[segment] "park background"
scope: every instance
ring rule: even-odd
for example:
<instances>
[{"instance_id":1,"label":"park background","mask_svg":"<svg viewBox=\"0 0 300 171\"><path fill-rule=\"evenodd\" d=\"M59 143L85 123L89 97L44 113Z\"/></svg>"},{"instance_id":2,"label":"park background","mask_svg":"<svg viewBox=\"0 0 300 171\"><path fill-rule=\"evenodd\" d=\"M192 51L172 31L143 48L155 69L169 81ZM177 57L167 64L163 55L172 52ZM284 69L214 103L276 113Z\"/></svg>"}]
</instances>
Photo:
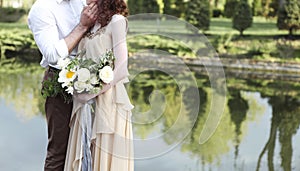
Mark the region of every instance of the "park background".
<instances>
[{"instance_id":1,"label":"park background","mask_svg":"<svg viewBox=\"0 0 300 171\"><path fill-rule=\"evenodd\" d=\"M178 86L175 78L161 71L146 71L138 74L127 87L129 95L134 105L133 120L149 124L134 124L134 133L137 138L144 139L152 138L168 131L178 119L178 111L183 108L183 118L176 131L149 147L137 147L136 152L163 146L173 149L154 158L136 161L136 170L170 170L174 171L213 170L250 170L273 171L282 170L287 171L300 170L300 148L296 145L300 143L299 127L300 123L300 31L300 0L295 0L127 0L130 10L128 39L129 57L129 68L133 75L153 63L157 67L167 68L183 79L191 76L196 79L197 85L183 85L183 92ZM41 57L27 24L27 14L34 0L0 0L0 148L0 170L42 170L46 146L46 125L44 117L44 99L40 94L40 84L44 69L38 65ZM210 113L212 99L217 98L207 69L221 69L217 64L218 60L222 63L227 82L216 83L226 86L225 105L220 124L211 138L204 144L200 145L198 140L204 124ZM173 146L182 134L183 127L194 123L191 131L178 146ZM186 73L176 64L172 63L172 58L178 58L184 61L191 71ZM196 122L191 121L194 106L199 106ZM195 89L199 93L200 103L195 105L193 100ZM207 51L213 47L214 55L205 55ZM142 13L157 13L152 15L138 15ZM157 117L158 110L163 110L162 115ZM200 42L195 38L205 36ZM185 20L196 27L184 23Z\"/></svg>"}]
</instances>

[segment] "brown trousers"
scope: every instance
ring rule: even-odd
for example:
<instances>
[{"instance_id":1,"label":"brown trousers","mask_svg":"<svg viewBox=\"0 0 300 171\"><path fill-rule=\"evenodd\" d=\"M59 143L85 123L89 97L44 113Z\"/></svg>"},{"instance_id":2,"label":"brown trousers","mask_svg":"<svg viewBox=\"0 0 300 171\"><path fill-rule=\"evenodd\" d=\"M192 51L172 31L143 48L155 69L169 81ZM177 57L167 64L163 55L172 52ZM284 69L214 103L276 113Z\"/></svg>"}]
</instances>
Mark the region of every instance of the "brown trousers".
<instances>
[{"instance_id":1,"label":"brown trousers","mask_svg":"<svg viewBox=\"0 0 300 171\"><path fill-rule=\"evenodd\" d=\"M69 129L69 124L72 108L72 103L64 103L64 99L60 94L55 97L47 97L45 104L45 108L48 130L48 139L47 154L44 167L44 171L64 171L64 166L67 148L70 128ZM52 77L53 72L57 72L58 71L52 68L49 68L45 73L44 80L48 78Z\"/></svg>"}]
</instances>

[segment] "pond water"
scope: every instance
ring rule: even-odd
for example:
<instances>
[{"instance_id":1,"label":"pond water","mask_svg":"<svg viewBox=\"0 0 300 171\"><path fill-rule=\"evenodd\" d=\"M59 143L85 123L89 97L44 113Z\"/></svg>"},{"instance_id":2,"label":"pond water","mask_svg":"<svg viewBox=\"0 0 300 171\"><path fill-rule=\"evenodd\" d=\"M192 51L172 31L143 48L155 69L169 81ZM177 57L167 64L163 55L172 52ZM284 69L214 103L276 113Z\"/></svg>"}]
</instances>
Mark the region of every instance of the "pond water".
<instances>
[{"instance_id":1,"label":"pond water","mask_svg":"<svg viewBox=\"0 0 300 171\"><path fill-rule=\"evenodd\" d=\"M135 170L140 171L209 171L252 171L256 170L285 171L300 170L300 140L299 126L300 122L300 84L295 81L287 81L276 79L244 78L235 76L226 76L226 90L223 107L218 111L222 114L216 129L204 144L199 144L199 139L211 110L217 110L222 104L212 104L214 95L209 77L205 74L193 71L192 75L196 82L196 86L188 84L178 85L176 78L159 71L147 71L132 75L131 83L127 85L128 92L132 102L135 107L133 111L133 124L136 160L135 161ZM7 171L25 171L42 170L46 151L47 135L46 125L43 108L44 100L39 93L42 71L33 73L25 72L16 74L0 73L0 170ZM196 113L196 117L191 113Z\"/></svg>"}]
</instances>

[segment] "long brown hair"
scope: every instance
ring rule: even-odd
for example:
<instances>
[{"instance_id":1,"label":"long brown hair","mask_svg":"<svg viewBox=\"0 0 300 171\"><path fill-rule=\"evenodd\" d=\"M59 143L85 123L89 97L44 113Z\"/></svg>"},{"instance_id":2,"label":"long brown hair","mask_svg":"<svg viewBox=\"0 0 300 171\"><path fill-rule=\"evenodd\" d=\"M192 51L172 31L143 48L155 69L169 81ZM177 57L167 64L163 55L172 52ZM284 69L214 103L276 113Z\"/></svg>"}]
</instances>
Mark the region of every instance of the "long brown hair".
<instances>
[{"instance_id":1,"label":"long brown hair","mask_svg":"<svg viewBox=\"0 0 300 171\"><path fill-rule=\"evenodd\" d=\"M107 25L110 21L111 19L114 14L119 14L125 16L123 17L127 17L128 15L128 10L127 5L124 0L98 0L98 9L99 7L98 21L101 25L101 27L103 27Z\"/></svg>"}]
</instances>

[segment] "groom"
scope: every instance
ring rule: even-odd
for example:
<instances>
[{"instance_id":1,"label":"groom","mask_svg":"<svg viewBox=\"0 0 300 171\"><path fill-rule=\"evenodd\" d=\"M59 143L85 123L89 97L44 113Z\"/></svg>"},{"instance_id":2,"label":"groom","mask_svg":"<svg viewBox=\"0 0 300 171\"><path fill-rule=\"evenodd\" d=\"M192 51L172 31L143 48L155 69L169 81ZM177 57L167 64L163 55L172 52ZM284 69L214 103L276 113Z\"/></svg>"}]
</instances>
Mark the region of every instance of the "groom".
<instances>
[{"instance_id":1,"label":"groom","mask_svg":"<svg viewBox=\"0 0 300 171\"><path fill-rule=\"evenodd\" d=\"M77 44L90 27L93 26L97 18L98 8L96 4L97 0L87 0L87 6L85 0L37 0L32 7L29 13L28 20L28 24L34 36L37 45L43 56L41 63L40 61L41 66L47 68L44 79L52 78L54 72L58 72L59 68L57 62L59 58L63 58L69 55L75 55L77 51ZM72 109L72 103L65 103L61 94L54 97L47 97L45 107L48 130L48 139L47 154L44 167L44 171L63 171L69 134L69 121Z\"/></svg>"}]
</instances>

